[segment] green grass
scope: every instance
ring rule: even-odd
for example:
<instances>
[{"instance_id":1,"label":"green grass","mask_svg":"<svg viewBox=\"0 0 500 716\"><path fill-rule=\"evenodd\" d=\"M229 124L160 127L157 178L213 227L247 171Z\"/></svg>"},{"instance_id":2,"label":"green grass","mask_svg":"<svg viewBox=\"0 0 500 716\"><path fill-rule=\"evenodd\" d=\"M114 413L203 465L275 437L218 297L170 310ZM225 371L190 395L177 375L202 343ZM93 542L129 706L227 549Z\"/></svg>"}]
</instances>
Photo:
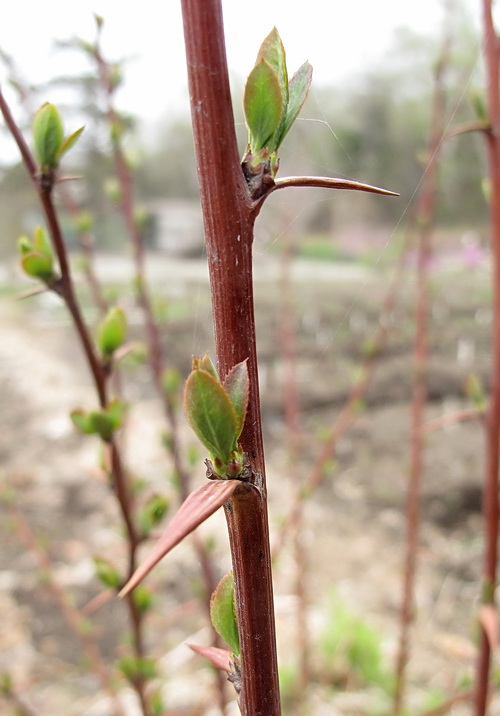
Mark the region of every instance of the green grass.
<instances>
[{"instance_id":1,"label":"green grass","mask_svg":"<svg viewBox=\"0 0 500 716\"><path fill-rule=\"evenodd\" d=\"M373 685L380 687L385 691L390 691L392 684L391 676L384 667L381 645L381 637L373 627L344 604L337 596L333 595L329 600L328 609L328 618L320 639L319 646L325 674L329 674L331 679L336 682L341 681L354 682L361 687Z\"/></svg>"}]
</instances>

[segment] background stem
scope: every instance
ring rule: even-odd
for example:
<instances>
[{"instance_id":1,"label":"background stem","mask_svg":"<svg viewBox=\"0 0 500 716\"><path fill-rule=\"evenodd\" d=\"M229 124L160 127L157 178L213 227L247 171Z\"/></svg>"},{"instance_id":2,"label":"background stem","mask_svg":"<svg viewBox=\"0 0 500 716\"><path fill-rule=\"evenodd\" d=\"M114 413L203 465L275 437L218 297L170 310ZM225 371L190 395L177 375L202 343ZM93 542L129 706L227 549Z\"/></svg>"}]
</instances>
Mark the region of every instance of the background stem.
<instances>
[{"instance_id":1,"label":"background stem","mask_svg":"<svg viewBox=\"0 0 500 716\"><path fill-rule=\"evenodd\" d=\"M486 421L486 468L483 506L486 538L483 571L483 587L481 599L483 604L494 604L495 596L498 550L497 542L498 538L499 512L498 493L499 485L498 474L500 462L499 456L500 412L500 146L499 142L500 122L499 56L498 39L493 23L491 0L483 0L483 23L485 59L487 78L487 104L491 130L485 133L490 183L490 213L493 268L492 295L493 320L492 325L492 367L490 395L490 403ZM477 667L475 708L477 716L483 716L487 711L488 690L491 650L487 635L482 628Z\"/></svg>"}]
</instances>

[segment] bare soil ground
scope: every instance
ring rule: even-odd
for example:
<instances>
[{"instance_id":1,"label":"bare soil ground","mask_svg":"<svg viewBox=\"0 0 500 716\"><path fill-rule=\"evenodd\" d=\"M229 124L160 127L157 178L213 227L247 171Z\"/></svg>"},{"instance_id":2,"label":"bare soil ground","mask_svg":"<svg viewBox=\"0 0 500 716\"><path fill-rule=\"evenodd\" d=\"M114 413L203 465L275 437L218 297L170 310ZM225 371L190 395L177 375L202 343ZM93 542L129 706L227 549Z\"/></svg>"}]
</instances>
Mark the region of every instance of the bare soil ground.
<instances>
[{"instance_id":1,"label":"bare soil ground","mask_svg":"<svg viewBox=\"0 0 500 716\"><path fill-rule=\"evenodd\" d=\"M81 608L102 590L95 579L92 557L101 554L121 565L125 557L114 497L98 475L98 442L75 433L67 415L74 407L94 407L89 380L64 311L48 296L20 304L3 301L0 349L0 448L2 476L10 496L51 562L50 577L25 544L20 519L4 502L1 506L0 537L0 672L7 672L40 715L109 716L117 711L88 664L55 599L52 579L71 603ZM323 483L307 502L305 523L300 536L308 557L306 583L314 679L308 696L312 715L388 713L390 702L380 689L364 688L341 662L326 663L320 645L328 626L329 605L334 597L378 631L386 668L392 669L397 641L405 530L404 509L409 457L413 288L409 278L394 313L390 316L391 332L366 397L366 408L337 447L335 464L328 465ZM296 491L344 404L361 358L360 347L376 328L390 276L357 267L302 262L294 268L293 298L300 428L299 458L290 466L283 415L286 370L279 346L283 294L278 261L269 257L256 268L256 301L273 541ZM471 676L474 664L474 634L482 550L481 491L484 446L481 422L469 420L428 434L413 649L409 670L408 706L411 713L421 713L435 696L451 694ZM201 659L190 652L185 642L207 643L209 629L197 601L199 572L193 550L185 543L149 579L158 596L148 627L148 646L159 659L165 699L171 712L216 714L210 706L213 678ZM472 370L488 382L489 348L489 275L487 270L461 271L457 267L434 275L428 416L429 420L470 405L464 395L464 380ZM187 376L191 356L212 349L209 296L205 267L200 263L153 259L151 269L165 323L164 337L167 360ZM124 440L129 468L155 491L173 495L170 466L161 444L162 418L144 365L125 370L125 393L132 406ZM297 572L292 545L287 542L276 567L276 603L281 661L288 668L296 663L297 647L294 586ZM91 616L103 660L110 665L124 649L118 634L126 628L123 606L113 599ZM215 540L214 554L222 575L230 567L222 515L215 515L201 531ZM123 283L123 265L110 258L100 265L109 282ZM121 295L129 310L132 337L141 337L141 321L130 296ZM137 713L134 700L121 681L116 683L128 715ZM201 450L195 484L204 480ZM185 443L195 441L184 424L181 431ZM470 707L461 705L454 712L470 714ZM289 702L284 713L296 713Z\"/></svg>"}]
</instances>

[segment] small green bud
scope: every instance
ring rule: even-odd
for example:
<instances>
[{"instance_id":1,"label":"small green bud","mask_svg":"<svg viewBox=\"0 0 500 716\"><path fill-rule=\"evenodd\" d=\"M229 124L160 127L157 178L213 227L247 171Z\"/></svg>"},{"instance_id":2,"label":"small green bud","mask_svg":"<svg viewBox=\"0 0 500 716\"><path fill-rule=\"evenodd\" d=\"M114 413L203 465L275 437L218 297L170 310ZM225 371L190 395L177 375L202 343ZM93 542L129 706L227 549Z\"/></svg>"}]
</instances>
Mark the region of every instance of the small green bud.
<instances>
[{"instance_id":1,"label":"small green bud","mask_svg":"<svg viewBox=\"0 0 500 716\"><path fill-rule=\"evenodd\" d=\"M116 306L110 308L99 328L98 333L97 341L99 349L102 355L107 358L111 357L116 350L122 345L126 337L127 327L126 317L123 310Z\"/></svg>"},{"instance_id":2,"label":"small green bud","mask_svg":"<svg viewBox=\"0 0 500 716\"><path fill-rule=\"evenodd\" d=\"M46 233L42 227L38 226L35 230L34 234L33 245L34 249L39 252L42 253L52 260L53 258L53 253L51 244Z\"/></svg>"},{"instance_id":3,"label":"small green bud","mask_svg":"<svg viewBox=\"0 0 500 716\"><path fill-rule=\"evenodd\" d=\"M24 236L20 237L18 244L21 255L21 265L24 272L29 276L40 280L49 283L54 279L53 254L51 245L45 232L40 225L35 231L33 241Z\"/></svg>"},{"instance_id":4,"label":"small green bud","mask_svg":"<svg viewBox=\"0 0 500 716\"><path fill-rule=\"evenodd\" d=\"M32 251L33 249L33 245L29 239L29 238L25 236L21 236L18 240L18 247L21 254L25 254Z\"/></svg>"},{"instance_id":5,"label":"small green bud","mask_svg":"<svg viewBox=\"0 0 500 716\"><path fill-rule=\"evenodd\" d=\"M53 272L52 261L43 254L33 251L22 255L21 262L22 269L28 276L39 279L47 283L53 278Z\"/></svg>"},{"instance_id":6,"label":"small green bud","mask_svg":"<svg viewBox=\"0 0 500 716\"><path fill-rule=\"evenodd\" d=\"M145 679L150 680L156 677L157 671L155 662L151 659L136 657L131 655L127 655L118 660L118 667L124 675L131 683L135 683L139 679Z\"/></svg>"},{"instance_id":7,"label":"small green bud","mask_svg":"<svg viewBox=\"0 0 500 716\"><path fill-rule=\"evenodd\" d=\"M141 510L139 517L139 522L141 534L144 536L148 536L152 529L160 523L169 507L169 501L165 496L153 495Z\"/></svg>"},{"instance_id":8,"label":"small green bud","mask_svg":"<svg viewBox=\"0 0 500 716\"><path fill-rule=\"evenodd\" d=\"M53 104L46 102L39 109L35 115L32 128L32 132L36 157L43 170L55 169L57 165L59 156L59 149L64 139L64 133L62 119L57 109Z\"/></svg>"},{"instance_id":9,"label":"small green bud","mask_svg":"<svg viewBox=\"0 0 500 716\"><path fill-rule=\"evenodd\" d=\"M99 557L95 557L94 560L97 578L106 586L119 591L123 584L120 574L114 565L109 561Z\"/></svg>"},{"instance_id":10,"label":"small green bud","mask_svg":"<svg viewBox=\"0 0 500 716\"><path fill-rule=\"evenodd\" d=\"M126 404L118 400L112 400L106 409L86 412L80 409L72 411L70 415L72 421L77 428L85 434L95 434L100 436L103 441L108 442L111 440L116 430L121 427L126 410Z\"/></svg>"},{"instance_id":11,"label":"small green bud","mask_svg":"<svg viewBox=\"0 0 500 716\"><path fill-rule=\"evenodd\" d=\"M137 608L143 613L150 609L152 605L154 600L153 596L151 592L148 588L143 585L138 585L133 592L133 596L134 602Z\"/></svg>"}]
</instances>

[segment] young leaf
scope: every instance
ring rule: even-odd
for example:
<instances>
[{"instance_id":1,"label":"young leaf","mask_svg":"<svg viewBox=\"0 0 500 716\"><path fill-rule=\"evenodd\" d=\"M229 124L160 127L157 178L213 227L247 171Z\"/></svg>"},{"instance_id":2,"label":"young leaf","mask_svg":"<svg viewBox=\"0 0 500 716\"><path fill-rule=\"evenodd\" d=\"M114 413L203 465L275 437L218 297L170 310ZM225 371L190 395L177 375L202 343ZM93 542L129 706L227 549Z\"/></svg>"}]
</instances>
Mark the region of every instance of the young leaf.
<instances>
[{"instance_id":1,"label":"young leaf","mask_svg":"<svg viewBox=\"0 0 500 716\"><path fill-rule=\"evenodd\" d=\"M279 126L282 115L286 108L285 100L278 75L268 62L262 59L255 65L246 82L244 96L244 109L249 135L250 151L255 155L258 151L267 146Z\"/></svg>"},{"instance_id":2,"label":"young leaf","mask_svg":"<svg viewBox=\"0 0 500 716\"><path fill-rule=\"evenodd\" d=\"M31 252L33 249L33 245L29 238L25 236L21 236L18 240L18 247L21 254L22 255Z\"/></svg>"},{"instance_id":3,"label":"young leaf","mask_svg":"<svg viewBox=\"0 0 500 716\"><path fill-rule=\"evenodd\" d=\"M58 160L70 149L74 146L80 137L85 127L82 126L67 137L64 140L60 145L57 152L57 158Z\"/></svg>"},{"instance_id":4,"label":"young leaf","mask_svg":"<svg viewBox=\"0 0 500 716\"><path fill-rule=\"evenodd\" d=\"M88 413L86 413L80 409L71 412L70 416L73 423L82 433L87 434L94 434L94 428L92 422Z\"/></svg>"},{"instance_id":5,"label":"young leaf","mask_svg":"<svg viewBox=\"0 0 500 716\"><path fill-rule=\"evenodd\" d=\"M88 415L88 423L92 433L100 436L103 441L108 442L112 439L115 429L114 421L107 411L91 411Z\"/></svg>"},{"instance_id":6,"label":"young leaf","mask_svg":"<svg viewBox=\"0 0 500 716\"><path fill-rule=\"evenodd\" d=\"M276 138L276 149L280 146L298 115L306 99L312 80L312 66L306 61L293 76L289 85L289 98L285 120L280 128L280 134Z\"/></svg>"},{"instance_id":7,"label":"young leaf","mask_svg":"<svg viewBox=\"0 0 500 716\"><path fill-rule=\"evenodd\" d=\"M284 47L281 38L275 26L262 43L256 59L256 65L260 60L264 60L276 71L284 97L288 98L288 79L286 63L286 56Z\"/></svg>"},{"instance_id":8,"label":"young leaf","mask_svg":"<svg viewBox=\"0 0 500 716\"><path fill-rule=\"evenodd\" d=\"M32 129L35 153L37 159L42 168L46 168L53 169L57 166L59 149L64 139L64 134L62 120L57 108L52 104L46 101L39 109L36 113L34 119Z\"/></svg>"},{"instance_id":9,"label":"young leaf","mask_svg":"<svg viewBox=\"0 0 500 716\"><path fill-rule=\"evenodd\" d=\"M121 426L126 409L126 404L116 399L109 403L106 409L85 412L80 409L72 411L70 415L73 422L78 429L85 434L97 434L106 442L111 440L115 431Z\"/></svg>"},{"instance_id":10,"label":"young leaf","mask_svg":"<svg viewBox=\"0 0 500 716\"><path fill-rule=\"evenodd\" d=\"M236 447L239 422L236 412L228 395L221 384L210 374L203 370L194 369L186 381L184 399L185 413L196 435L214 458L218 458L224 464L231 461L231 453Z\"/></svg>"},{"instance_id":11,"label":"young leaf","mask_svg":"<svg viewBox=\"0 0 500 716\"><path fill-rule=\"evenodd\" d=\"M123 401L118 399L114 399L109 403L105 412L108 416L110 420L113 430L120 428L122 424L128 408L127 403Z\"/></svg>"},{"instance_id":12,"label":"young leaf","mask_svg":"<svg viewBox=\"0 0 500 716\"><path fill-rule=\"evenodd\" d=\"M99 328L97 341L99 349L102 355L108 357L112 356L115 351L122 345L125 339L127 328L127 324L125 314L123 310L115 306L110 308Z\"/></svg>"},{"instance_id":13,"label":"young leaf","mask_svg":"<svg viewBox=\"0 0 500 716\"><path fill-rule=\"evenodd\" d=\"M174 547L218 509L228 501L240 483L236 480L213 480L204 484L189 495L167 526L162 535L142 564L136 571L119 594L120 598L124 596L137 586L157 563Z\"/></svg>"},{"instance_id":14,"label":"young leaf","mask_svg":"<svg viewBox=\"0 0 500 716\"><path fill-rule=\"evenodd\" d=\"M237 430L237 439L241 434L245 420L248 406L249 394L249 379L247 362L248 359L234 366L226 377L224 383L224 388L230 399L235 410L238 421Z\"/></svg>"},{"instance_id":15,"label":"young leaf","mask_svg":"<svg viewBox=\"0 0 500 716\"><path fill-rule=\"evenodd\" d=\"M231 571L223 577L212 595L210 603L210 613L212 624L217 632L230 647L232 652L237 656L240 654L240 647L238 631L237 619L235 611L234 578L233 573Z\"/></svg>"},{"instance_id":16,"label":"young leaf","mask_svg":"<svg viewBox=\"0 0 500 716\"><path fill-rule=\"evenodd\" d=\"M218 374L216 369L212 362L208 353L206 353L202 359L200 359L193 357L192 366L192 370L200 369L205 371L213 376L216 380L220 382Z\"/></svg>"},{"instance_id":17,"label":"young leaf","mask_svg":"<svg viewBox=\"0 0 500 716\"><path fill-rule=\"evenodd\" d=\"M279 123L274 134L269 150L274 151L278 146L275 142L275 138L281 136L286 118L289 95L288 78L285 49L277 29L274 27L270 34L267 36L260 47L256 62L264 60L271 66L277 75L283 99L283 106Z\"/></svg>"},{"instance_id":18,"label":"young leaf","mask_svg":"<svg viewBox=\"0 0 500 716\"><path fill-rule=\"evenodd\" d=\"M52 259L48 257L43 253L38 251L31 251L22 254L21 263L22 268L27 275L41 280L46 281L53 277L53 268Z\"/></svg>"},{"instance_id":19,"label":"young leaf","mask_svg":"<svg viewBox=\"0 0 500 716\"><path fill-rule=\"evenodd\" d=\"M33 245L36 250L42 253L48 257L52 262L53 258L53 252L52 247L47 235L42 226L38 226L35 230L34 234Z\"/></svg>"}]
</instances>

